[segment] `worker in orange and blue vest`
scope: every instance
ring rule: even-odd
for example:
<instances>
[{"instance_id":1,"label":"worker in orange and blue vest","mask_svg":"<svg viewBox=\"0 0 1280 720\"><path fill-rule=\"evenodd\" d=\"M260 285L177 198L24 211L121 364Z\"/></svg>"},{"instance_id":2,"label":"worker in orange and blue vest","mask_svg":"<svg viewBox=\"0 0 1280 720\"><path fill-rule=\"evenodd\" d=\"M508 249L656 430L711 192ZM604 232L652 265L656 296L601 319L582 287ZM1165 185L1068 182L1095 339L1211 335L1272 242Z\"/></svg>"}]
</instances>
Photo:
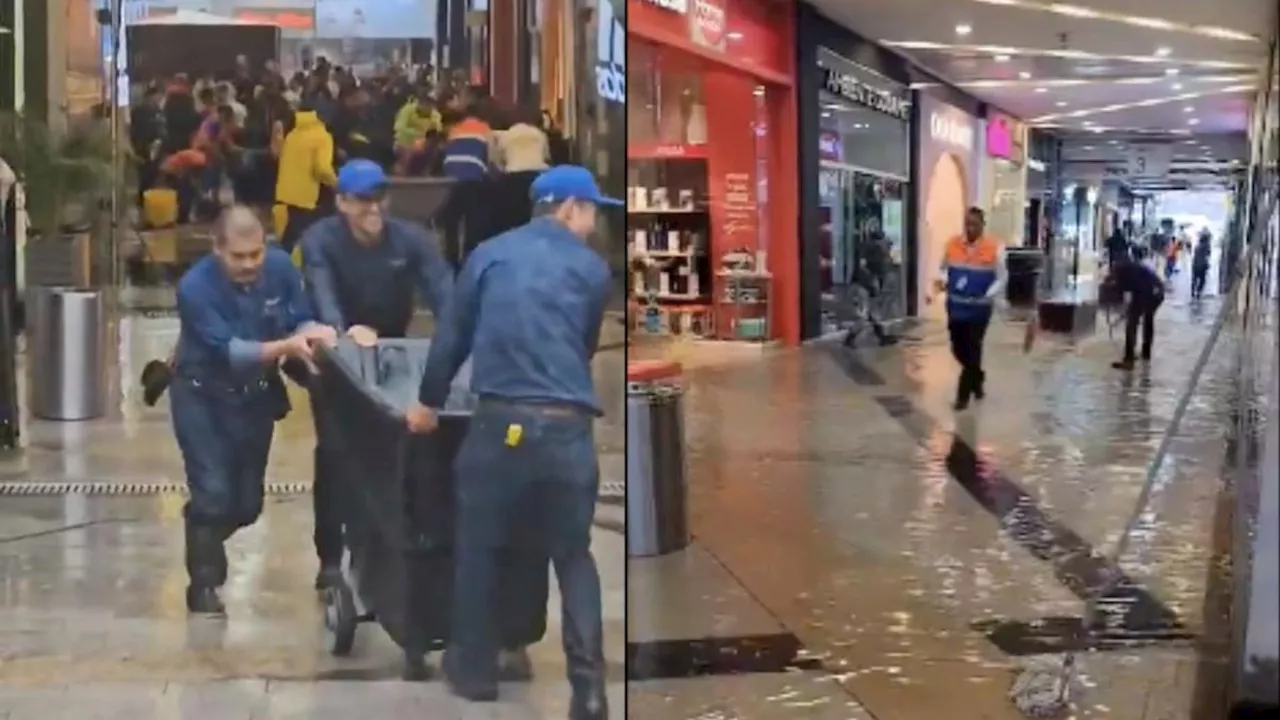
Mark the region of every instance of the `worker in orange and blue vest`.
<instances>
[{"instance_id":1,"label":"worker in orange and blue vest","mask_svg":"<svg viewBox=\"0 0 1280 720\"><path fill-rule=\"evenodd\" d=\"M985 213L975 206L967 211L964 234L952 237L947 242L941 267L942 277L936 281L937 291L946 293L946 307L950 340L952 352L961 369L954 408L958 411L966 409L971 399L983 399L985 395L985 375L982 364L983 341L993 313L997 297L1006 283L1006 271L1003 248L997 240L985 232Z\"/></svg>"}]
</instances>

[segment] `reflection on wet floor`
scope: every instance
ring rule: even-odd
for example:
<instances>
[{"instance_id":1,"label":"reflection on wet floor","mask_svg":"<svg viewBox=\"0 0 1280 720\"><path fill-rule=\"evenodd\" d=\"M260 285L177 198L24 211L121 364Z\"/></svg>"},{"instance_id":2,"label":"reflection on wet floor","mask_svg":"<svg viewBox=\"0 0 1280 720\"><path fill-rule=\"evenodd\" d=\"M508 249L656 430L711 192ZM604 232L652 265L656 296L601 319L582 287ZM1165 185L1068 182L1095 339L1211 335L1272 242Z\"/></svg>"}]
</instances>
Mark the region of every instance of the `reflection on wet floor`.
<instances>
[{"instance_id":1,"label":"reflection on wet floor","mask_svg":"<svg viewBox=\"0 0 1280 720\"><path fill-rule=\"evenodd\" d=\"M1161 316L1156 361L1128 376L1110 369L1120 343L1103 332L1073 344L1046 336L1030 355L1022 355L1020 324L994 325L987 342L988 398L958 418L949 408L956 374L942 327L926 322L911 331L914 339L890 350L815 347L764 354L756 363L705 364L686 373L686 400L693 546L677 556L631 561L628 579L628 658L661 653L666 667L692 677L678 681L649 668L628 687L631 718L723 718L865 717L893 720L939 716L1007 720L1022 717L1005 698L1022 656L1069 646L1093 648L1080 662L1087 690L1074 716L1172 720L1206 717L1195 709L1204 659L1193 642L1204 628L1208 579L1224 551L1214 535L1234 368L1228 351L1215 353L1128 550L1118 563L1107 563L1209 328L1212 312L1197 314L1175 303ZM822 670L761 673L751 667L759 648L750 638L791 636L801 643L794 655ZM1083 632L1084 597L1109 581L1119 581L1100 608L1104 626ZM701 660L710 648L745 654L739 662ZM790 697L819 704L789 706Z\"/></svg>"},{"instance_id":2,"label":"reflection on wet floor","mask_svg":"<svg viewBox=\"0 0 1280 720\"><path fill-rule=\"evenodd\" d=\"M438 680L416 688L399 683L400 653L377 625L361 625L352 658L331 658L318 600L311 586L315 565L311 542L309 498L274 499L258 524L235 536L228 545L232 572L224 592L230 618L224 622L189 619L184 609L179 498L96 498L72 497L9 499L0 515L5 530L0 549L0 718L207 718L211 720L290 717L340 717L336 710L311 711L339 685L353 698L362 698L367 717L400 717L394 708L416 707L423 717L464 717L465 704L451 701ZM533 650L535 682L506 687L493 718L564 717L568 693L559 641L559 602L553 590L547 635ZM611 679L622 679L622 537L601 531L593 538L605 588L606 637ZM191 691L209 699L206 710L180 713L167 707L166 686L179 695ZM81 714L41 715L35 699L55 697ZM148 710L131 716L140 695L153 694ZM108 704L93 715L90 702ZM338 703L350 711L355 702Z\"/></svg>"}]
</instances>

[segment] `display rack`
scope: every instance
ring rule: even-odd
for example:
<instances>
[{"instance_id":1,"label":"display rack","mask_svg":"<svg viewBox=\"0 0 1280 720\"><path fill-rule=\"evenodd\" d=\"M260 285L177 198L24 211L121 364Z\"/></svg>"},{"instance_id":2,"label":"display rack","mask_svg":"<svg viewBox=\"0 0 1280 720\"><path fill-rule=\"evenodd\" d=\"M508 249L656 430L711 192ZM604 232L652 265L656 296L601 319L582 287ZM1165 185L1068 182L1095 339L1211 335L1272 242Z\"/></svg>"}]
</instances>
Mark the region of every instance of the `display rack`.
<instances>
[{"instance_id":1,"label":"display rack","mask_svg":"<svg viewBox=\"0 0 1280 720\"><path fill-rule=\"evenodd\" d=\"M711 226L707 192L707 164L703 149L697 146L668 146L659 150L628 152L627 229L628 264L631 269L630 298L633 331L655 334L714 336L712 301L713 281L709 257Z\"/></svg>"}]
</instances>

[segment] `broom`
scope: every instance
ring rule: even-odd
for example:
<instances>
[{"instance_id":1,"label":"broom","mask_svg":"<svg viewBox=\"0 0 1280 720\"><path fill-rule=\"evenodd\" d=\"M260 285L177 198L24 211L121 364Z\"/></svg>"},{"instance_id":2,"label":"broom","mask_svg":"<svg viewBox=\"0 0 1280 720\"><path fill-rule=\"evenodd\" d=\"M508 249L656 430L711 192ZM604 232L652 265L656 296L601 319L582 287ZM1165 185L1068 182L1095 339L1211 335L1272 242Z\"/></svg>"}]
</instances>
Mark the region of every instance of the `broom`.
<instances>
[{"instance_id":1,"label":"broom","mask_svg":"<svg viewBox=\"0 0 1280 720\"><path fill-rule=\"evenodd\" d=\"M1073 696L1080 686L1077 669L1076 648L1068 651L1059 659L1041 657L1031 660L1014 681L1008 696L1024 715L1031 718L1054 718L1062 716L1069 710ZM1109 567L1115 567L1127 550L1132 536L1149 502L1160 470L1231 310L1231 302L1223 302L1191 375L1149 467L1138 499L1112 551L1105 556ZM1099 587L1091 589L1084 608L1082 627L1085 639L1089 639L1097 625L1099 601L1107 597L1122 579L1123 573L1116 573ZM1241 267L1248 266L1261 243L1254 243ZM1232 292L1226 296L1232 298L1244 274L1240 272L1232 282ZM1078 643L1076 647L1087 647L1089 643Z\"/></svg>"}]
</instances>

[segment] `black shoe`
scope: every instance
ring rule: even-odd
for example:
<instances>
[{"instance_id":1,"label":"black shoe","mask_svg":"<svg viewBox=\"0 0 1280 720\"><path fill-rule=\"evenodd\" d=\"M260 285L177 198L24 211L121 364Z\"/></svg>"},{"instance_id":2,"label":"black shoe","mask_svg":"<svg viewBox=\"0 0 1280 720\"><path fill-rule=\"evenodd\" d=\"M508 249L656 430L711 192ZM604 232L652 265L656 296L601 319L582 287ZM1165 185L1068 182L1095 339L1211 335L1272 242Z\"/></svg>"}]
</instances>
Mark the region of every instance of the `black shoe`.
<instances>
[{"instance_id":1,"label":"black shoe","mask_svg":"<svg viewBox=\"0 0 1280 720\"><path fill-rule=\"evenodd\" d=\"M572 696L569 715L569 720L607 720L609 715L607 698L603 688L598 688L586 693L575 692Z\"/></svg>"},{"instance_id":2,"label":"black shoe","mask_svg":"<svg viewBox=\"0 0 1280 720\"><path fill-rule=\"evenodd\" d=\"M860 331L856 329L850 329L846 334L842 344L846 347L852 348L856 345L856 341Z\"/></svg>"},{"instance_id":3,"label":"black shoe","mask_svg":"<svg viewBox=\"0 0 1280 720\"><path fill-rule=\"evenodd\" d=\"M1148 352L1144 352L1141 356L1141 362L1151 362L1151 354Z\"/></svg>"},{"instance_id":4,"label":"black shoe","mask_svg":"<svg viewBox=\"0 0 1280 720\"><path fill-rule=\"evenodd\" d=\"M957 411L957 412L966 410L969 406L970 402L968 399L962 398L957 398L953 404L953 410Z\"/></svg>"},{"instance_id":5,"label":"black shoe","mask_svg":"<svg viewBox=\"0 0 1280 720\"><path fill-rule=\"evenodd\" d=\"M886 334L879 337L879 342L881 347L890 347L899 343L900 339L899 337Z\"/></svg>"},{"instance_id":6,"label":"black shoe","mask_svg":"<svg viewBox=\"0 0 1280 720\"><path fill-rule=\"evenodd\" d=\"M225 607L219 597L216 588L205 586L189 585L186 591L186 603L189 612L193 614L220 617L226 617Z\"/></svg>"},{"instance_id":7,"label":"black shoe","mask_svg":"<svg viewBox=\"0 0 1280 720\"><path fill-rule=\"evenodd\" d=\"M1135 366L1134 360L1123 360L1112 363L1111 367L1116 370L1129 371L1133 370Z\"/></svg>"},{"instance_id":8,"label":"black shoe","mask_svg":"<svg viewBox=\"0 0 1280 720\"><path fill-rule=\"evenodd\" d=\"M503 650L500 659L500 680L506 682L530 682L533 678L533 669L531 659L526 648Z\"/></svg>"},{"instance_id":9,"label":"black shoe","mask_svg":"<svg viewBox=\"0 0 1280 720\"><path fill-rule=\"evenodd\" d=\"M316 576L314 586L317 591L322 591L344 582L340 565L334 564L322 564L322 565Z\"/></svg>"},{"instance_id":10,"label":"black shoe","mask_svg":"<svg viewBox=\"0 0 1280 720\"><path fill-rule=\"evenodd\" d=\"M481 686L473 686L457 683L445 672L445 683L451 693L461 698L474 702L497 702L499 693L497 685Z\"/></svg>"},{"instance_id":11,"label":"black shoe","mask_svg":"<svg viewBox=\"0 0 1280 720\"><path fill-rule=\"evenodd\" d=\"M140 383L143 389L143 399L146 406L153 407L165 393L171 382L173 374L172 369L168 362L161 360L152 360L146 364L141 374Z\"/></svg>"}]
</instances>

